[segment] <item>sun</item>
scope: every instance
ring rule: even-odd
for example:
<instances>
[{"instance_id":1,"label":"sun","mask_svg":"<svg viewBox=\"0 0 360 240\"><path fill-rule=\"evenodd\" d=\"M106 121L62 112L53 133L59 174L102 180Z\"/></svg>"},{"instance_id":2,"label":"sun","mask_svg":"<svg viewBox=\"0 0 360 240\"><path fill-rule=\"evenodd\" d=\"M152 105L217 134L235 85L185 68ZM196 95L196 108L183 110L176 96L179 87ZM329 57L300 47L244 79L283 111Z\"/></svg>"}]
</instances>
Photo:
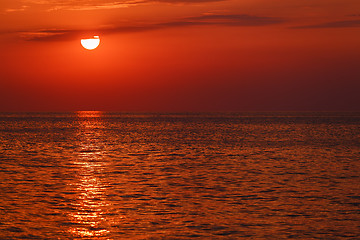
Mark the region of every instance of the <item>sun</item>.
<instances>
[{"instance_id":1,"label":"sun","mask_svg":"<svg viewBox=\"0 0 360 240\"><path fill-rule=\"evenodd\" d=\"M100 43L100 40L99 36L94 36L93 38L85 39L81 39L81 44L85 49L92 50L98 47Z\"/></svg>"}]
</instances>

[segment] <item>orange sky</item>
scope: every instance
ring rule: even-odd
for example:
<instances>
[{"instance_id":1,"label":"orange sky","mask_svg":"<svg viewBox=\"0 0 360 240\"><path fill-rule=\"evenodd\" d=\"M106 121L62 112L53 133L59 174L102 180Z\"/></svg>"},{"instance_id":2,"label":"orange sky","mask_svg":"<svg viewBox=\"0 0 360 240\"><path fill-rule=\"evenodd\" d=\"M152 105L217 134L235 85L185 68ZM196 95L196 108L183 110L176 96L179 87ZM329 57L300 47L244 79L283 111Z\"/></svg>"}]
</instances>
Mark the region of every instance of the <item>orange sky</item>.
<instances>
[{"instance_id":1,"label":"orange sky","mask_svg":"<svg viewBox=\"0 0 360 240\"><path fill-rule=\"evenodd\" d=\"M321 110L325 111L360 110L360 0L294 0L290 1L278 0L161 0L157 1L145 0L0 0L0 50L1 54L0 75L0 111L63 111L86 110L137 111L246 111ZM80 44L80 38L100 35L101 45L93 51L84 50Z\"/></svg>"}]
</instances>

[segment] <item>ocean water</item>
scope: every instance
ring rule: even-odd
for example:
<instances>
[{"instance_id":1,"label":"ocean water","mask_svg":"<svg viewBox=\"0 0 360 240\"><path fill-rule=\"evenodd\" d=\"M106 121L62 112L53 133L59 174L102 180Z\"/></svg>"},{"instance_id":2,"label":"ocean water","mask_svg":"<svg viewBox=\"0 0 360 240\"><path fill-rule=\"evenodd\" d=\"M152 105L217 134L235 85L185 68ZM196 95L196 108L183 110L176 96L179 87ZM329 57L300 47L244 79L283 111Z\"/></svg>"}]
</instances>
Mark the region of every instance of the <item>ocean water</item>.
<instances>
[{"instance_id":1,"label":"ocean water","mask_svg":"<svg viewBox=\"0 0 360 240\"><path fill-rule=\"evenodd\" d=\"M358 239L360 234L360 113L218 113L180 114L76 112L72 113L0 113L0 239Z\"/></svg>"}]
</instances>

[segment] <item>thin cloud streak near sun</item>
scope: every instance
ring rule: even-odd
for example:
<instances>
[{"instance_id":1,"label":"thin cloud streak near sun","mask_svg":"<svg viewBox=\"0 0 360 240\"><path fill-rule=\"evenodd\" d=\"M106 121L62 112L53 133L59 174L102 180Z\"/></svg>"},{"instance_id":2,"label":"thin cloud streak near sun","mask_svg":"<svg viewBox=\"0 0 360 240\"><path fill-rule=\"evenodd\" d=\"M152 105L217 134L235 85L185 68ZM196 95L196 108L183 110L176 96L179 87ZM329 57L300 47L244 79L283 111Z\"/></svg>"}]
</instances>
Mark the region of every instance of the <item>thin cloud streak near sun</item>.
<instances>
[{"instance_id":1,"label":"thin cloud streak near sun","mask_svg":"<svg viewBox=\"0 0 360 240\"><path fill-rule=\"evenodd\" d=\"M278 18L253 16L242 14L232 14L226 15L207 14L199 16L185 18L177 21L150 24L127 26L117 26L84 30L68 29L47 29L35 31L25 31L20 33L26 40L35 41L46 41L69 40L76 38L87 32L96 32L102 34L127 33L132 32L138 32L170 28L198 26L215 25L234 27L259 26L263 26L282 23L285 21Z\"/></svg>"}]
</instances>

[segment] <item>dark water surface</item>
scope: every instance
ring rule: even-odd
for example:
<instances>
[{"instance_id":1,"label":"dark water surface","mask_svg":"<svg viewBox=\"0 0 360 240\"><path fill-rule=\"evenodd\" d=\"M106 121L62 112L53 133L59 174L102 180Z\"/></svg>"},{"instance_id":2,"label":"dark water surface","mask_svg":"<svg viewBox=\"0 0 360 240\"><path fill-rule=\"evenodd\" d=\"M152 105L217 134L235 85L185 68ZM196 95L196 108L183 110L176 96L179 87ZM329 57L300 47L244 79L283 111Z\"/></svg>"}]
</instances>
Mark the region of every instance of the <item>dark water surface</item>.
<instances>
[{"instance_id":1,"label":"dark water surface","mask_svg":"<svg viewBox=\"0 0 360 240\"><path fill-rule=\"evenodd\" d=\"M93 112L72 113L22 113L0 114L0 239L214 239L357 239L360 235L360 113L267 113L235 114L136 114Z\"/></svg>"}]
</instances>

